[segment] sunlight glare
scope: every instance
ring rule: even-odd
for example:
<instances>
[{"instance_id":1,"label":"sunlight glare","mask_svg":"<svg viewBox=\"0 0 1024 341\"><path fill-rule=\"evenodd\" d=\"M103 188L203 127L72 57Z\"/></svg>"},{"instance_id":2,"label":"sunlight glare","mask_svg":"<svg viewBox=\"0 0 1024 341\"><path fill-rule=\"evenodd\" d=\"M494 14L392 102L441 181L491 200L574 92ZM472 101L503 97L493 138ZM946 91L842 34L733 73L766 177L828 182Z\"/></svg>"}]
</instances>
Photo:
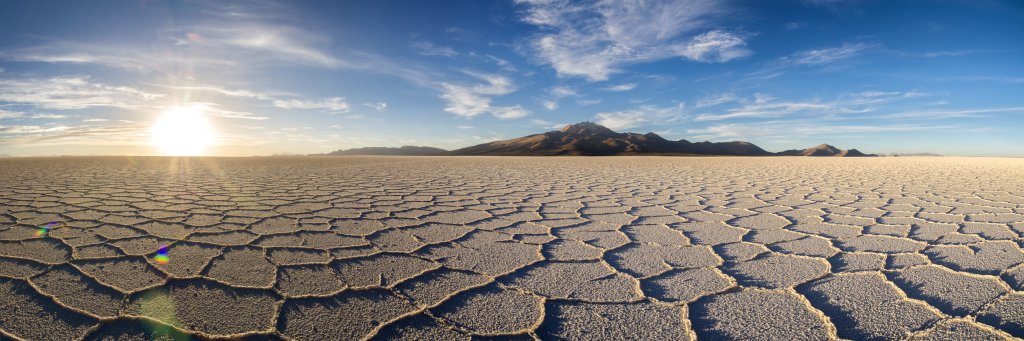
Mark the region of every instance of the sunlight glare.
<instances>
[{"instance_id":1,"label":"sunlight glare","mask_svg":"<svg viewBox=\"0 0 1024 341\"><path fill-rule=\"evenodd\" d=\"M200 105L174 107L164 111L154 124L151 130L151 137L153 145L160 149L163 155L172 156L194 156L203 154L205 148L214 141L214 131L203 115L205 107Z\"/></svg>"}]
</instances>

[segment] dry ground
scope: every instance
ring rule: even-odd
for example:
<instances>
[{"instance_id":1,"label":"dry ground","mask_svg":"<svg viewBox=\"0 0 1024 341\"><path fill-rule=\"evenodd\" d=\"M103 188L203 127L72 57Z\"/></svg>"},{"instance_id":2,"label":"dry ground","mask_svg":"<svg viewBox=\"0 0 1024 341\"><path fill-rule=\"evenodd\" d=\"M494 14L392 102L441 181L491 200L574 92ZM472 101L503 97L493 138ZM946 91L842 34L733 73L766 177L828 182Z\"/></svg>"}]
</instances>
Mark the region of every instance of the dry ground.
<instances>
[{"instance_id":1,"label":"dry ground","mask_svg":"<svg viewBox=\"0 0 1024 341\"><path fill-rule=\"evenodd\" d=\"M4 336L27 339L118 339L225 337L316 339L465 339L476 336L554 339L903 339L999 339L1024 336L1024 159L945 158L697 158L663 157L567 158L294 157L290 158L65 158L0 159L0 331ZM168 245L170 262L160 265L154 257L161 246ZM65 222L41 237L36 231L54 220Z\"/></svg>"}]
</instances>

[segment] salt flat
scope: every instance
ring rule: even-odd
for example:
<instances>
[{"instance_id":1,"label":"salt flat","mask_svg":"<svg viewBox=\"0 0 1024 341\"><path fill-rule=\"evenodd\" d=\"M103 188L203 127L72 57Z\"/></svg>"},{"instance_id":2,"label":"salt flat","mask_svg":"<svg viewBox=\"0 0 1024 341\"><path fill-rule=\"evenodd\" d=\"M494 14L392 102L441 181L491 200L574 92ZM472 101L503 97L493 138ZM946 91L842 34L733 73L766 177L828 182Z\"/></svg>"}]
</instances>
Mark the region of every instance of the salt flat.
<instances>
[{"instance_id":1,"label":"salt flat","mask_svg":"<svg viewBox=\"0 0 1024 341\"><path fill-rule=\"evenodd\" d=\"M303 339L465 339L478 336L551 339L1005 339L1024 335L1024 159L952 158L752 158L616 157L612 158L424 157L155 158L91 157L0 159L0 329L4 336L25 339L74 339L129 340L222 337ZM167 263L155 257L167 245Z\"/></svg>"}]
</instances>

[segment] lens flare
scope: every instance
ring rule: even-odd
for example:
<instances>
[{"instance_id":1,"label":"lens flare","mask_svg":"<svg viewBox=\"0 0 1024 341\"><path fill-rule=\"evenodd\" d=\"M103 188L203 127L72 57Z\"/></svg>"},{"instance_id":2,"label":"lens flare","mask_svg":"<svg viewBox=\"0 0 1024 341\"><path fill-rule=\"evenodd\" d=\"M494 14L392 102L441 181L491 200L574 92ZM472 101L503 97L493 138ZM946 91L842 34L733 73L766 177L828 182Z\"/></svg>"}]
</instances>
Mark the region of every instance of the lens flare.
<instances>
[{"instance_id":1,"label":"lens flare","mask_svg":"<svg viewBox=\"0 0 1024 341\"><path fill-rule=\"evenodd\" d=\"M53 221L45 226L40 227L36 232L36 236L39 237L45 237L49 234L50 230L57 226L57 221Z\"/></svg>"},{"instance_id":2,"label":"lens flare","mask_svg":"<svg viewBox=\"0 0 1024 341\"><path fill-rule=\"evenodd\" d=\"M157 254L154 258L155 261L159 264L165 264L169 263L168 247L166 245L162 246L161 246L157 253Z\"/></svg>"},{"instance_id":3,"label":"lens flare","mask_svg":"<svg viewBox=\"0 0 1024 341\"><path fill-rule=\"evenodd\" d=\"M54 229L61 227L66 226L66 223L62 221L52 221L45 226L41 226L36 232L36 237L46 237Z\"/></svg>"}]
</instances>

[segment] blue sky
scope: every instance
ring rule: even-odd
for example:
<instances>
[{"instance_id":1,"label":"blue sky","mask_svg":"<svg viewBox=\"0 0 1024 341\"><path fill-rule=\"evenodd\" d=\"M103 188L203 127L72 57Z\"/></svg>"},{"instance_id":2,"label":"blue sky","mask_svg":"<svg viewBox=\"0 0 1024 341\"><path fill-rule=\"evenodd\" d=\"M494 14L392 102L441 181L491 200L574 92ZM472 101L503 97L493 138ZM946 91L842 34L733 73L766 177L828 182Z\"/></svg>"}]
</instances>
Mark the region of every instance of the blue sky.
<instances>
[{"instance_id":1,"label":"blue sky","mask_svg":"<svg viewBox=\"0 0 1024 341\"><path fill-rule=\"evenodd\" d=\"M264 155L278 153L317 153L362 146L426 145L451 149L555 129L563 124L590 120L620 131L656 132L667 138L717 141L746 140L772 151L826 144L876 153L931 152L953 155L1024 155L1024 5L1018 1L712 1L696 0L579 2L530 0L522 1L455 1L117 2L0 1L0 155L160 154L151 136L154 124L177 108L192 108L207 119L215 135L205 155Z\"/></svg>"}]
</instances>

